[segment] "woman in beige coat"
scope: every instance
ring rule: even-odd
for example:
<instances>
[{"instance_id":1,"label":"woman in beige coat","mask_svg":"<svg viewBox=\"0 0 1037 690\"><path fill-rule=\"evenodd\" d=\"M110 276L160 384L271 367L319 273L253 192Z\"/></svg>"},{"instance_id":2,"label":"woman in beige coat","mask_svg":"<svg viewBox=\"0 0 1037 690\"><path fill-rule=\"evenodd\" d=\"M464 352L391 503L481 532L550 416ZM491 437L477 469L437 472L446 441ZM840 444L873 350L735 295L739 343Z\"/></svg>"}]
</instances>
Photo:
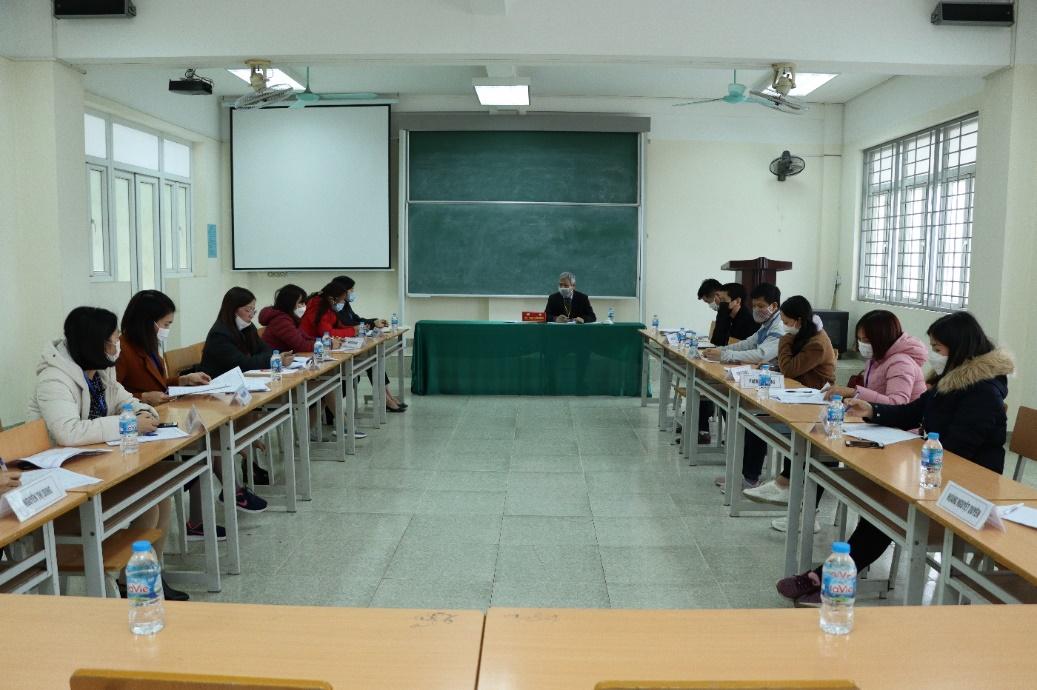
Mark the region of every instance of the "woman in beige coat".
<instances>
[{"instance_id":1,"label":"woman in beige coat","mask_svg":"<svg viewBox=\"0 0 1037 690\"><path fill-rule=\"evenodd\" d=\"M36 390L29 406L29 419L43 418L51 437L60 446L81 446L119 440L119 416L125 404L130 404L137 416L139 434L147 434L158 428L159 416L155 409L130 395L116 379L114 365L121 353L117 316L108 310L90 307L79 307L70 312L64 324L64 338L45 345L37 370ZM157 554L162 557L170 515L170 502L168 498L132 522L133 527L158 528L163 534L154 544ZM187 595L162 583L166 599L188 599Z\"/></svg>"}]
</instances>

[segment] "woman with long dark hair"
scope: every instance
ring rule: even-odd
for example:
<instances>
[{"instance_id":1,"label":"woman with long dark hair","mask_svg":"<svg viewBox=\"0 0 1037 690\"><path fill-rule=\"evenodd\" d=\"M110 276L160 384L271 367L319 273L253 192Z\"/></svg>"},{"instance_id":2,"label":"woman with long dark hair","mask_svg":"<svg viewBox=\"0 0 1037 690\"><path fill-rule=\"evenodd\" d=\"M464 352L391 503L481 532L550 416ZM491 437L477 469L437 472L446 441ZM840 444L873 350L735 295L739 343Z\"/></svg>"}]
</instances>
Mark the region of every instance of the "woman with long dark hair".
<instances>
[{"instance_id":1,"label":"woman with long dark hair","mask_svg":"<svg viewBox=\"0 0 1037 690\"><path fill-rule=\"evenodd\" d=\"M319 292L312 295L307 299L305 312L300 321L300 328L308 337L317 338L322 337L325 332L334 337L342 338L354 336L357 332L354 327L341 326L338 322L338 314L345 308L348 290L337 282L333 281L325 285Z\"/></svg>"},{"instance_id":2,"label":"woman with long dark hair","mask_svg":"<svg viewBox=\"0 0 1037 690\"><path fill-rule=\"evenodd\" d=\"M1008 390L1007 378L1014 370L1014 362L1008 353L999 349L990 341L975 318L966 312L957 312L940 318L927 329L932 350L928 358L934 374L929 379L930 388L914 401L900 405L873 404L858 398L849 400L848 410L864 417L866 422L908 430L918 428L926 433L937 432L946 450L997 473L1003 472L1007 421L1005 402ZM893 541L867 520L861 519L849 540L852 557L859 572L865 569L881 556ZM820 606L820 566L812 571L780 580L777 584L779 594L795 601L797 605Z\"/></svg>"},{"instance_id":3,"label":"woman with long dark hair","mask_svg":"<svg viewBox=\"0 0 1037 690\"><path fill-rule=\"evenodd\" d=\"M227 292L222 301L216 321L207 335L203 350L200 369L214 378L239 366L243 371L269 368L272 349L264 343L252 321L256 312L256 299L254 294L246 288L232 287Z\"/></svg>"}]
</instances>

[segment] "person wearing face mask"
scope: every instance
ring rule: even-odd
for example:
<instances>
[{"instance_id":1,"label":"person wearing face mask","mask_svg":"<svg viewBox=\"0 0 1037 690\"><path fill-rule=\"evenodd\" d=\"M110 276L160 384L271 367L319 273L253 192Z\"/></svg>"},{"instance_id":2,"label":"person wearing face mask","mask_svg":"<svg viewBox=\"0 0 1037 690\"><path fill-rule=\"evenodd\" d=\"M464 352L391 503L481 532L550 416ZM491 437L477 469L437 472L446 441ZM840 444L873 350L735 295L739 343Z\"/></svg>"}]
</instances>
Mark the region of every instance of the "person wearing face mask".
<instances>
[{"instance_id":1,"label":"person wearing face mask","mask_svg":"<svg viewBox=\"0 0 1037 690\"><path fill-rule=\"evenodd\" d=\"M873 310L861 317L856 326L857 345L859 353L866 362L864 371L852 379L850 386L832 386L826 393L827 398L838 393L846 400L856 397L867 402L897 405L905 404L918 398L925 390L925 378L921 367L928 362L928 348L918 339L903 332L901 324L894 314L885 310Z\"/></svg>"},{"instance_id":2,"label":"person wearing face mask","mask_svg":"<svg viewBox=\"0 0 1037 690\"><path fill-rule=\"evenodd\" d=\"M170 385L190 386L209 384L210 378L206 373L196 372L181 376L167 371L161 349L164 345L174 321L175 305L168 296L158 290L144 290L133 296L127 306L122 318L121 355L115 366L117 380L131 393L150 405L159 405L171 400L166 391Z\"/></svg>"},{"instance_id":3,"label":"person wearing face mask","mask_svg":"<svg viewBox=\"0 0 1037 690\"><path fill-rule=\"evenodd\" d=\"M575 275L570 272L564 272L559 276L558 291L550 295L545 310L547 322L564 323L592 323L596 321L596 316L591 306L589 298L586 294L575 290Z\"/></svg>"},{"instance_id":4,"label":"person wearing face mask","mask_svg":"<svg viewBox=\"0 0 1037 690\"><path fill-rule=\"evenodd\" d=\"M760 283L750 292L753 319L759 326L757 331L744 340L734 344L705 350L702 354L709 359L726 362L737 362L754 364L773 363L778 356L778 344L781 337L785 335L785 327L779 316L778 306L781 300L780 290L774 285L767 283Z\"/></svg>"},{"instance_id":5,"label":"person wearing face mask","mask_svg":"<svg viewBox=\"0 0 1037 690\"><path fill-rule=\"evenodd\" d=\"M241 287L231 287L224 296L217 318L207 335L202 354L200 369L213 378L237 367L244 371L269 368L272 349L260 338L257 327L252 323L256 310L256 300L253 292ZM282 356L290 357L292 352L282 352Z\"/></svg>"},{"instance_id":6,"label":"person wearing face mask","mask_svg":"<svg viewBox=\"0 0 1037 690\"><path fill-rule=\"evenodd\" d=\"M305 312L299 325L304 334L312 338L322 337L327 331L332 337L344 338L356 335L356 328L352 326L341 326L338 322L338 316L345 308L348 297L348 290L337 282L333 281L323 287L321 291L310 296L307 301Z\"/></svg>"},{"instance_id":7,"label":"person wearing face mask","mask_svg":"<svg viewBox=\"0 0 1037 690\"><path fill-rule=\"evenodd\" d=\"M338 314L338 322L341 327L355 327L362 323L369 328L385 328L389 326L389 322L384 319L368 318L361 317L355 312L353 305L358 299L355 280L348 276L335 276L334 281L347 289L347 298L345 306ZM386 411L393 413L402 413L409 408L407 404L400 401L393 395L390 389L390 379L386 373L384 380L386 403ZM373 371L369 369L367 375L373 386Z\"/></svg>"},{"instance_id":8,"label":"person wearing face mask","mask_svg":"<svg viewBox=\"0 0 1037 690\"><path fill-rule=\"evenodd\" d=\"M937 432L945 450L999 474L1003 472L1007 422L1005 402L1008 390L1007 377L1015 371L1011 355L993 345L972 314L957 311L935 321L928 330L932 352L929 357L933 373L929 380L930 387L911 403L897 405L873 404L857 397L848 401L848 413L861 415L868 422L907 430L919 428L925 433ZM878 559L893 541L868 521L861 519L849 540L851 555L859 572ZM802 606L820 606L820 566L812 571L780 580L776 586L779 593Z\"/></svg>"},{"instance_id":9,"label":"person wearing face mask","mask_svg":"<svg viewBox=\"0 0 1037 690\"><path fill-rule=\"evenodd\" d=\"M733 341L742 341L750 337L760 329L760 325L753 317L752 310L745 307L746 292L744 286L739 283L732 282L721 286L715 293L717 312L716 324L710 341L725 347Z\"/></svg>"},{"instance_id":10,"label":"person wearing face mask","mask_svg":"<svg viewBox=\"0 0 1037 690\"><path fill-rule=\"evenodd\" d=\"M153 407L135 397L120 384L113 369L122 355L117 315L107 310L93 307L78 307L69 313L64 323L64 338L46 344L37 368L37 385L28 410L28 420L42 418L52 439L60 446L81 446L119 440L119 417L125 404L129 404L137 415L138 431L142 435L157 430L159 416ZM145 512L130 523L130 527L158 529L163 534L154 544L157 555L162 556L170 511L168 499ZM164 584L166 599L187 600L189 596Z\"/></svg>"},{"instance_id":11,"label":"person wearing face mask","mask_svg":"<svg viewBox=\"0 0 1037 690\"><path fill-rule=\"evenodd\" d=\"M299 326L306 311L306 293L299 285L287 284L275 292L273 305L265 307L259 312L259 324L265 328L261 337L268 346L281 351L304 352L313 352L316 336L310 336ZM341 345L340 338L333 338L333 347L337 348Z\"/></svg>"}]
</instances>

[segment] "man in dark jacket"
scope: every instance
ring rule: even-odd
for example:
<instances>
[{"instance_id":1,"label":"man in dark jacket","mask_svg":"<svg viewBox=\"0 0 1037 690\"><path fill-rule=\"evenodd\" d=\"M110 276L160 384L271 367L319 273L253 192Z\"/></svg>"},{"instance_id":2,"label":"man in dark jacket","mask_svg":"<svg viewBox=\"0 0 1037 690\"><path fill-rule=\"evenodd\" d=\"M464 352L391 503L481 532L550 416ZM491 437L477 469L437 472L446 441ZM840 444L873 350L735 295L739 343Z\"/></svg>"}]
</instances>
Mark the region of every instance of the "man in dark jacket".
<instances>
[{"instance_id":1,"label":"man in dark jacket","mask_svg":"<svg viewBox=\"0 0 1037 690\"><path fill-rule=\"evenodd\" d=\"M570 272L563 272L559 278L558 292L550 295L545 309L547 322L567 323L571 321L577 323L592 323L596 321L596 316L591 306L588 295L575 290L575 276Z\"/></svg>"},{"instance_id":2,"label":"man in dark jacket","mask_svg":"<svg viewBox=\"0 0 1037 690\"><path fill-rule=\"evenodd\" d=\"M716 293L718 312L712 342L722 347L728 345L731 338L740 341L746 339L758 331L760 326L753 317L752 310L745 305L746 293L744 286L739 283L729 283L722 286Z\"/></svg>"}]
</instances>

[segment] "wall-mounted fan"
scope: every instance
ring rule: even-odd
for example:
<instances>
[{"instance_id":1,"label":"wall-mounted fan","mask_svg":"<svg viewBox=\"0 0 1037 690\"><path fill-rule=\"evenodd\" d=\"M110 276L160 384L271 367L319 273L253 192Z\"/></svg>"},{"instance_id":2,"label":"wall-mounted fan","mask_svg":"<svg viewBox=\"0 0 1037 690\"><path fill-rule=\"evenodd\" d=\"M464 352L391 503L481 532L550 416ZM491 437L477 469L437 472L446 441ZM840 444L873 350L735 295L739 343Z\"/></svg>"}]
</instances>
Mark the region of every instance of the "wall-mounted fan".
<instances>
[{"instance_id":1,"label":"wall-mounted fan","mask_svg":"<svg viewBox=\"0 0 1037 690\"><path fill-rule=\"evenodd\" d=\"M779 182L785 181L787 177L797 175L805 169L805 163L804 159L798 156L791 155L789 151L785 149L779 158L772 160L769 166L770 172L776 176Z\"/></svg>"},{"instance_id":2,"label":"wall-mounted fan","mask_svg":"<svg viewBox=\"0 0 1037 690\"><path fill-rule=\"evenodd\" d=\"M728 93L722 97L700 99L674 104L676 106L700 105L705 103L722 102L731 104L752 103L791 114L799 114L806 110L806 106L798 100L788 96L789 91L795 87L794 76L794 66L784 63L771 66L774 72L770 87L766 90L751 89L737 81L737 70L733 70L733 80L728 86Z\"/></svg>"},{"instance_id":3,"label":"wall-mounted fan","mask_svg":"<svg viewBox=\"0 0 1037 690\"><path fill-rule=\"evenodd\" d=\"M310 87L310 68L306 67L306 83L305 90L301 92L295 93L294 101L290 107L291 109L301 108L321 102L338 101L365 100L377 99L379 94L372 92L323 93L313 92Z\"/></svg>"},{"instance_id":4,"label":"wall-mounted fan","mask_svg":"<svg viewBox=\"0 0 1037 690\"><path fill-rule=\"evenodd\" d=\"M250 83L253 91L238 98L234 103L233 107L239 109L255 109L279 103L288 99L294 94L293 90L290 86L284 85L272 86L267 84L269 78L267 71L271 66L270 60L252 59L245 62L251 70Z\"/></svg>"}]
</instances>

